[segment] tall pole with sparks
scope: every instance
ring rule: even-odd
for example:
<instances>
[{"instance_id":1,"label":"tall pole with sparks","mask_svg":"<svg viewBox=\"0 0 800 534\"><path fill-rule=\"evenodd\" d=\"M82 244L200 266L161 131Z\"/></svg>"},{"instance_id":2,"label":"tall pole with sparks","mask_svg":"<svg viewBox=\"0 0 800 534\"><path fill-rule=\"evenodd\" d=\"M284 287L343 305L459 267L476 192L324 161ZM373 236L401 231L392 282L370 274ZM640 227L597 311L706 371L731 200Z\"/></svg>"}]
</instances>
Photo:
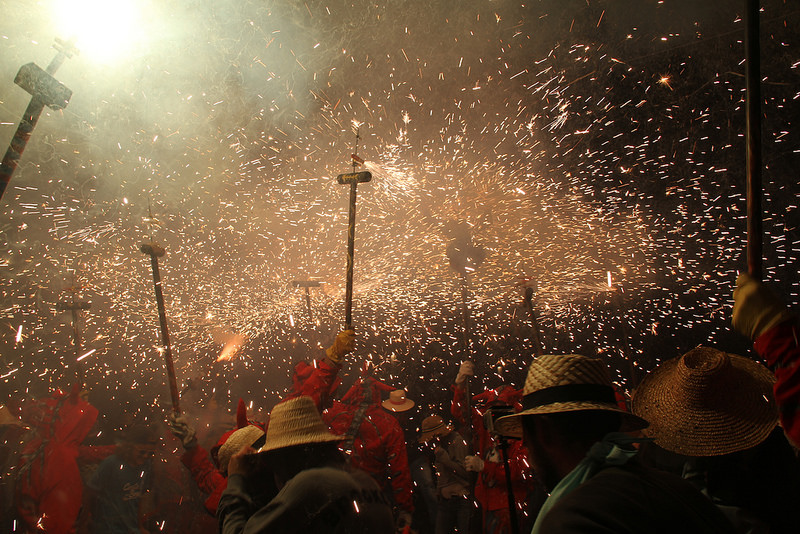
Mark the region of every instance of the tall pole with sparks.
<instances>
[{"instance_id":1,"label":"tall pole with sparks","mask_svg":"<svg viewBox=\"0 0 800 534\"><path fill-rule=\"evenodd\" d=\"M73 344L75 356L75 367L78 380L79 380L83 386L84 376L80 366L81 350L80 312L91 308L91 303L81 299L77 299L75 294L78 288L74 286L67 289L71 292L71 299L57 302L57 310L64 311L70 310L71 314L73 337Z\"/></svg>"},{"instance_id":2,"label":"tall pole with sparks","mask_svg":"<svg viewBox=\"0 0 800 534\"><path fill-rule=\"evenodd\" d=\"M339 175L337 179L340 184L350 184L350 194L348 228L347 257L346 289L345 294L345 329L352 329L352 310L353 292L354 258L355 228L356 216L357 184L362 183L369 182L373 176L368 171L356 172L357 166L363 161L357 155L359 136L358 129L356 129L356 138L354 154L352 154L353 168L353 172Z\"/></svg>"},{"instance_id":3,"label":"tall pole with sparks","mask_svg":"<svg viewBox=\"0 0 800 534\"><path fill-rule=\"evenodd\" d=\"M534 346L534 354L536 358L540 357L543 353L540 331L536 313L533 304L533 295L535 290L533 286L528 285L525 287L524 300L524 305L528 308L531 320L532 331Z\"/></svg>"},{"instance_id":4,"label":"tall pole with sparks","mask_svg":"<svg viewBox=\"0 0 800 534\"><path fill-rule=\"evenodd\" d=\"M45 106L49 107L54 110L59 110L66 107L72 95L72 91L57 80L53 76L64 60L77 52L72 41L66 42L57 39L54 47L57 51L56 55L44 71L34 63L29 63L22 66L15 77L15 83L32 95L29 103L0 165L0 200L3 195L17 166L23 152Z\"/></svg>"},{"instance_id":5,"label":"tall pole with sparks","mask_svg":"<svg viewBox=\"0 0 800 534\"><path fill-rule=\"evenodd\" d=\"M156 299L159 317L161 340L168 379L173 411L177 414L181 414L179 403L179 396L172 354L162 289L162 284L158 262L158 258L165 256L165 249L159 245L153 242L151 237L150 243L143 243L140 247L140 251L145 254L150 256L154 285Z\"/></svg>"},{"instance_id":6,"label":"tall pole with sparks","mask_svg":"<svg viewBox=\"0 0 800 534\"><path fill-rule=\"evenodd\" d=\"M749 274L760 281L762 277L762 217L761 208L762 186L761 138L760 43L759 18L760 6L759 0L746 0L745 63L746 93L746 129L747 211L747 262Z\"/></svg>"}]
</instances>

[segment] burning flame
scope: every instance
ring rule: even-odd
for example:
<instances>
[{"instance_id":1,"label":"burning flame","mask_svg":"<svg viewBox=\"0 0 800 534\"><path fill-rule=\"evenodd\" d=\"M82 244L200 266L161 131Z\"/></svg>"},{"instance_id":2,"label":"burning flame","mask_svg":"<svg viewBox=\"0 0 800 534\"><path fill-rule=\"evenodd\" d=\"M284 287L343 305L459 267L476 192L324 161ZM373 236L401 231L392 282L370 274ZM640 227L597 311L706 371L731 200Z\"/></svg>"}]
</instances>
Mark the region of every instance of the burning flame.
<instances>
[{"instance_id":1,"label":"burning flame","mask_svg":"<svg viewBox=\"0 0 800 534\"><path fill-rule=\"evenodd\" d=\"M233 334L226 342L216 361L232 361L236 356L238 351L248 339L240 334Z\"/></svg>"}]
</instances>

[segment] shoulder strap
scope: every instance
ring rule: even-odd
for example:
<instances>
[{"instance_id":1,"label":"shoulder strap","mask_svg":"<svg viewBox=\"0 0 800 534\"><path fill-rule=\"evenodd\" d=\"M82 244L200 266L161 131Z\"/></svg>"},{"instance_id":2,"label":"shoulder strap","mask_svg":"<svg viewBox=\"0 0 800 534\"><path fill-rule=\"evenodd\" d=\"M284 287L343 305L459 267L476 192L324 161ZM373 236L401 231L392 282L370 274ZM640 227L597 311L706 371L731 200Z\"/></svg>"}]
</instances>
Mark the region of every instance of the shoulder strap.
<instances>
[{"instance_id":1,"label":"shoulder strap","mask_svg":"<svg viewBox=\"0 0 800 534\"><path fill-rule=\"evenodd\" d=\"M370 404L368 400L363 400L358 409L355 413L348 429L344 443L344 449L348 454L348 464L351 463L354 440L357 435L364 418L365 413Z\"/></svg>"}]
</instances>

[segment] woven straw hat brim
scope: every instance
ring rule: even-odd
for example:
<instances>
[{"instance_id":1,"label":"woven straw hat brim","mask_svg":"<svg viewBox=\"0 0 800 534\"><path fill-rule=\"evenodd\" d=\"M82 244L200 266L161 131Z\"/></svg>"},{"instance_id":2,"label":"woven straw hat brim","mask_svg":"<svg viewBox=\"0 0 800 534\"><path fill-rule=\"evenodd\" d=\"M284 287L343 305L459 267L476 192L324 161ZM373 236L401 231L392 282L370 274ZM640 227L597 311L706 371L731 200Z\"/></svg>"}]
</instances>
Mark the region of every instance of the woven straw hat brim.
<instances>
[{"instance_id":1,"label":"woven straw hat brim","mask_svg":"<svg viewBox=\"0 0 800 534\"><path fill-rule=\"evenodd\" d=\"M521 417L527 415L542 415L590 410L595 411L604 411L620 413L622 425L620 431L629 432L640 430L648 426L648 421L635 415L605 403L583 401L579 402L563 402L550 404L508 415L500 418L496 423L496 431L506 437L522 439L522 426Z\"/></svg>"},{"instance_id":2,"label":"woven straw hat brim","mask_svg":"<svg viewBox=\"0 0 800 534\"><path fill-rule=\"evenodd\" d=\"M403 403L398 404L390 402L392 401L388 399L382 402L382 406L386 409L393 412L401 412L409 410L415 406L415 402L409 399L405 399Z\"/></svg>"},{"instance_id":3,"label":"woven straw hat brim","mask_svg":"<svg viewBox=\"0 0 800 534\"><path fill-rule=\"evenodd\" d=\"M264 445L258 452L267 452L292 446L341 441L346 437L332 434L323 421L313 401L310 397L303 396L285 401L275 406L270 416L270 420Z\"/></svg>"},{"instance_id":4,"label":"woven straw hat brim","mask_svg":"<svg viewBox=\"0 0 800 534\"><path fill-rule=\"evenodd\" d=\"M245 446L250 446L263 436L264 432L256 426L252 425L248 425L233 432L219 449L218 454L218 459L221 471L226 471L231 457L238 452Z\"/></svg>"},{"instance_id":5,"label":"woven straw hat brim","mask_svg":"<svg viewBox=\"0 0 800 534\"><path fill-rule=\"evenodd\" d=\"M635 393L632 403L632 410L652 423L644 434L655 439L656 444L667 450L688 456L718 456L752 448L765 440L777 424L778 415L772 392L774 376L767 368L747 358L729 354L730 366L723 375L712 375L704 387L688 379L680 357L666 361L646 376ZM715 351L700 346L698 350Z\"/></svg>"},{"instance_id":6,"label":"woven straw hat brim","mask_svg":"<svg viewBox=\"0 0 800 534\"><path fill-rule=\"evenodd\" d=\"M619 408L615 400L614 389L605 365L601 360L576 354L560 355L545 354L537 357L530 363L523 390L523 411L499 418L496 427L500 434L514 438L522 438L522 427L520 417L527 415L542 415L580 411L607 411L619 413L621 417L621 431L633 431L642 429L648 425L647 421ZM528 399L535 404L526 406Z\"/></svg>"}]
</instances>

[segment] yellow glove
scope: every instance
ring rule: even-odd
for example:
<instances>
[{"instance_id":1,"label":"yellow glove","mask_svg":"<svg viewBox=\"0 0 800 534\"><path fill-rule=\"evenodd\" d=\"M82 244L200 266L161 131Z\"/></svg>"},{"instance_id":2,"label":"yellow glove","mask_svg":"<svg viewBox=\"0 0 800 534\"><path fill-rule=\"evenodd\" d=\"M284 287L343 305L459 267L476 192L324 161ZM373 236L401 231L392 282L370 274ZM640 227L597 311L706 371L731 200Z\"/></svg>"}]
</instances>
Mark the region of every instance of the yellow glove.
<instances>
[{"instance_id":1,"label":"yellow glove","mask_svg":"<svg viewBox=\"0 0 800 534\"><path fill-rule=\"evenodd\" d=\"M341 365L344 356L354 350L355 338L355 333L353 329L341 331L337 336L333 344L326 350L326 354L329 360L335 364Z\"/></svg>"},{"instance_id":2,"label":"yellow glove","mask_svg":"<svg viewBox=\"0 0 800 534\"><path fill-rule=\"evenodd\" d=\"M774 293L760 282L752 277L747 273L741 273L737 279L737 286L734 292L734 304L732 316L732 324L736 330L753 340L757 338L768 330L792 317L785 305Z\"/></svg>"}]
</instances>

